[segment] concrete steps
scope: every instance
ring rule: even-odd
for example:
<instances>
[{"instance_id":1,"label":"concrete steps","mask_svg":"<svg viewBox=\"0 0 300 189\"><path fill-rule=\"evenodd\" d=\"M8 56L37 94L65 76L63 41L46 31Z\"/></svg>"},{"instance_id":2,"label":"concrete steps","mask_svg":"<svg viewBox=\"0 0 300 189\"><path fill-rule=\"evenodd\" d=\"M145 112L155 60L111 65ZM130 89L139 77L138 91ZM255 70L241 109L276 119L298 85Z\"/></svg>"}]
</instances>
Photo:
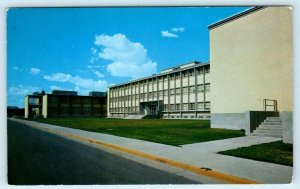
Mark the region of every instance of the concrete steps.
<instances>
[{"instance_id":1,"label":"concrete steps","mask_svg":"<svg viewBox=\"0 0 300 189\"><path fill-rule=\"evenodd\" d=\"M256 136L272 137L279 138L283 138L283 134L282 121L280 117L267 117L261 124L258 128L256 128L251 135Z\"/></svg>"},{"instance_id":2,"label":"concrete steps","mask_svg":"<svg viewBox=\"0 0 300 189\"><path fill-rule=\"evenodd\" d=\"M124 119L141 119L146 115L129 115L123 118Z\"/></svg>"}]
</instances>

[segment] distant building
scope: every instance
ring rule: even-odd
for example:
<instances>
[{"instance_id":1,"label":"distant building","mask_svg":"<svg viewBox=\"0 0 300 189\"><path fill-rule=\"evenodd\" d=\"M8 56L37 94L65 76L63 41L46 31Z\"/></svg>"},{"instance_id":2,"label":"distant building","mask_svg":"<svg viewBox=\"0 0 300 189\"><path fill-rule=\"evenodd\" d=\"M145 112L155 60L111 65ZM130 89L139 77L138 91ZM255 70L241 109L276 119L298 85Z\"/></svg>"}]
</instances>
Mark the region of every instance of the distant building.
<instances>
[{"instance_id":1,"label":"distant building","mask_svg":"<svg viewBox=\"0 0 300 189\"><path fill-rule=\"evenodd\" d=\"M7 117L13 117L15 116L20 117L24 115L24 108L20 108L16 106L7 106Z\"/></svg>"},{"instance_id":2,"label":"distant building","mask_svg":"<svg viewBox=\"0 0 300 189\"><path fill-rule=\"evenodd\" d=\"M106 97L107 95L107 93L106 92L102 92L92 91L93 92L89 92L89 96L95 96L102 97Z\"/></svg>"},{"instance_id":3,"label":"distant building","mask_svg":"<svg viewBox=\"0 0 300 189\"><path fill-rule=\"evenodd\" d=\"M105 117L107 113L106 110L106 102L107 100L105 95L101 96L83 96L77 95L77 91L60 91L56 90L51 93L53 94L35 95L29 95L25 97L25 118L34 117L42 117L46 118L51 117L60 117L83 116L88 116Z\"/></svg>"},{"instance_id":4,"label":"distant building","mask_svg":"<svg viewBox=\"0 0 300 189\"><path fill-rule=\"evenodd\" d=\"M210 119L210 67L209 63L191 62L186 64L180 65L163 70L159 74L120 84L109 87L108 94L108 117L124 117L130 115L158 115L163 118L170 118L183 119L187 118L194 119Z\"/></svg>"},{"instance_id":5,"label":"distant building","mask_svg":"<svg viewBox=\"0 0 300 189\"><path fill-rule=\"evenodd\" d=\"M52 93L54 95L66 95L73 96L77 96L77 92L76 91L72 91L58 90L53 90Z\"/></svg>"}]
</instances>

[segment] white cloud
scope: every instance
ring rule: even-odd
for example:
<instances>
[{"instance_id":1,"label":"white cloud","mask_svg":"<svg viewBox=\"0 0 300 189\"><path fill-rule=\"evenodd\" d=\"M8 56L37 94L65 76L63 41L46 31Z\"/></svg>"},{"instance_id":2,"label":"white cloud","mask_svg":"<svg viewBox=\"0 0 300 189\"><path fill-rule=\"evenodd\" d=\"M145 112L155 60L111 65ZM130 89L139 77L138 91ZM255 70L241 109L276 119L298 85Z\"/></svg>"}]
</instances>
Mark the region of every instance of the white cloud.
<instances>
[{"instance_id":1,"label":"white cloud","mask_svg":"<svg viewBox=\"0 0 300 189\"><path fill-rule=\"evenodd\" d=\"M92 54L96 54L97 53L97 49L93 47L91 49Z\"/></svg>"},{"instance_id":2,"label":"white cloud","mask_svg":"<svg viewBox=\"0 0 300 189\"><path fill-rule=\"evenodd\" d=\"M94 74L98 76L96 77L103 78L104 76L104 75L98 71L93 71Z\"/></svg>"},{"instance_id":3,"label":"white cloud","mask_svg":"<svg viewBox=\"0 0 300 189\"><path fill-rule=\"evenodd\" d=\"M147 51L141 43L135 42L130 41L124 34L116 34L112 36L102 34L95 37L95 45L103 48L98 53L99 58L106 60L113 61L107 65L107 69L111 74L112 76L116 76L136 78L150 75L157 72L156 71L157 64L150 59L147 54Z\"/></svg>"},{"instance_id":4,"label":"white cloud","mask_svg":"<svg viewBox=\"0 0 300 189\"><path fill-rule=\"evenodd\" d=\"M67 82L71 80L72 76L69 74L59 73L55 73L57 74L52 74L51 76L47 75L44 76L44 80L45 79L49 81L54 81L63 82Z\"/></svg>"},{"instance_id":5,"label":"white cloud","mask_svg":"<svg viewBox=\"0 0 300 189\"><path fill-rule=\"evenodd\" d=\"M63 90L70 91L73 89L64 88L62 87L56 86L52 85L54 86L50 86L51 91L56 90Z\"/></svg>"},{"instance_id":6,"label":"white cloud","mask_svg":"<svg viewBox=\"0 0 300 189\"><path fill-rule=\"evenodd\" d=\"M34 92L38 92L39 90L39 88L38 87L28 86L24 86L20 85L17 87L10 87L9 90L9 95L19 96L23 96L31 94Z\"/></svg>"},{"instance_id":7,"label":"white cloud","mask_svg":"<svg viewBox=\"0 0 300 189\"><path fill-rule=\"evenodd\" d=\"M40 69L36 68L31 68L30 71L31 74L34 75L38 75L40 73Z\"/></svg>"},{"instance_id":8,"label":"white cloud","mask_svg":"<svg viewBox=\"0 0 300 189\"><path fill-rule=\"evenodd\" d=\"M176 32L184 32L185 30L185 28L181 27L177 28L175 27L171 29L171 31Z\"/></svg>"},{"instance_id":9,"label":"white cloud","mask_svg":"<svg viewBox=\"0 0 300 189\"><path fill-rule=\"evenodd\" d=\"M95 80L83 78L79 76L73 76L69 74L59 73L55 73L57 74L47 75L43 78L49 81L64 82L65 82L73 84L76 87L74 88L90 91L106 91L107 89L108 84L106 81L102 80Z\"/></svg>"},{"instance_id":10,"label":"white cloud","mask_svg":"<svg viewBox=\"0 0 300 189\"><path fill-rule=\"evenodd\" d=\"M178 38L178 35L171 33L168 31L161 31L161 33L162 37L173 38Z\"/></svg>"},{"instance_id":11,"label":"white cloud","mask_svg":"<svg viewBox=\"0 0 300 189\"><path fill-rule=\"evenodd\" d=\"M177 33L176 35L175 33L184 32L185 30L185 28L181 27L175 27L170 30L162 31L161 32L162 37L173 38L177 38L179 37Z\"/></svg>"}]
</instances>

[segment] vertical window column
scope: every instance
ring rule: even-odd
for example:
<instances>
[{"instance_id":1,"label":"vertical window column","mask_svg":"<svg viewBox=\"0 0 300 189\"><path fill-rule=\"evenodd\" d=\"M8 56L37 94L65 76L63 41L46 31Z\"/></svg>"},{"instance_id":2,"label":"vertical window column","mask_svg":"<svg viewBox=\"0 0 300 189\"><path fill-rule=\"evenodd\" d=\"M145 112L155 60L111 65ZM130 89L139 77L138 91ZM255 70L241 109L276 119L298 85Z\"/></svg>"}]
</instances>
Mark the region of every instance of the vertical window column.
<instances>
[{"instance_id":1,"label":"vertical window column","mask_svg":"<svg viewBox=\"0 0 300 189\"><path fill-rule=\"evenodd\" d=\"M140 102L141 94L140 96L141 93L140 86L141 88L140 83L139 81L138 83L138 97L139 95L138 102L138 114L140 114Z\"/></svg>"},{"instance_id":2,"label":"vertical window column","mask_svg":"<svg viewBox=\"0 0 300 189\"><path fill-rule=\"evenodd\" d=\"M158 113L160 109L160 105L159 94L159 79L160 78L156 77L156 98L158 102Z\"/></svg>"},{"instance_id":3,"label":"vertical window column","mask_svg":"<svg viewBox=\"0 0 300 189\"><path fill-rule=\"evenodd\" d=\"M168 73L167 77L168 87L168 118L170 115L170 76Z\"/></svg>"},{"instance_id":4,"label":"vertical window column","mask_svg":"<svg viewBox=\"0 0 300 189\"><path fill-rule=\"evenodd\" d=\"M204 111L206 108L206 99L205 84L205 66L201 67L203 68L203 90L204 88L203 93L203 97Z\"/></svg>"},{"instance_id":5,"label":"vertical window column","mask_svg":"<svg viewBox=\"0 0 300 189\"><path fill-rule=\"evenodd\" d=\"M133 113L133 109L132 111L133 107L133 96L132 83L130 83L130 92L131 90L130 95L130 105L131 103L130 111L131 115Z\"/></svg>"},{"instance_id":6,"label":"vertical window column","mask_svg":"<svg viewBox=\"0 0 300 189\"><path fill-rule=\"evenodd\" d=\"M176 73L174 73L174 78L173 76L174 80L173 78L174 84L174 107L175 105L174 109L176 112L176 95L177 97L176 92Z\"/></svg>"},{"instance_id":7,"label":"vertical window column","mask_svg":"<svg viewBox=\"0 0 300 189\"><path fill-rule=\"evenodd\" d=\"M197 71L195 67L194 69L195 83L195 118L197 118L197 114L198 100L198 91L197 76L197 72L195 71Z\"/></svg>"},{"instance_id":8,"label":"vertical window column","mask_svg":"<svg viewBox=\"0 0 300 189\"><path fill-rule=\"evenodd\" d=\"M182 71L180 71L180 117L182 118L183 104L183 86L182 75Z\"/></svg>"}]
</instances>

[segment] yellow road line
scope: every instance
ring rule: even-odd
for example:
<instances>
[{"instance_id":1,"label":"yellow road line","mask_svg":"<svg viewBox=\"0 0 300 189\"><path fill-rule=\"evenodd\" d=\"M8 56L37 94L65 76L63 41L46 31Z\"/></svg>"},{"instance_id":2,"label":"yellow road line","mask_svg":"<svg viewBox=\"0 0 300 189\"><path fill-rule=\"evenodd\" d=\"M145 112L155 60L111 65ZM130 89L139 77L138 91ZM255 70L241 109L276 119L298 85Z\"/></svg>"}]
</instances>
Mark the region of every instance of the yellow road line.
<instances>
[{"instance_id":1,"label":"yellow road line","mask_svg":"<svg viewBox=\"0 0 300 189\"><path fill-rule=\"evenodd\" d=\"M177 161L168 159L163 157L161 157L135 150L107 143L92 139L82 137L78 135L66 133L66 132L57 131L50 129L37 126L29 125L31 126L51 133L64 136L70 138L90 143L98 145L123 152L133 155L151 160L169 165L189 171L197 174L202 175L208 176L213 178L219 180L229 183L238 184L258 184L258 182L253 180L248 179L235 176L216 171L205 168L200 167Z\"/></svg>"}]
</instances>

